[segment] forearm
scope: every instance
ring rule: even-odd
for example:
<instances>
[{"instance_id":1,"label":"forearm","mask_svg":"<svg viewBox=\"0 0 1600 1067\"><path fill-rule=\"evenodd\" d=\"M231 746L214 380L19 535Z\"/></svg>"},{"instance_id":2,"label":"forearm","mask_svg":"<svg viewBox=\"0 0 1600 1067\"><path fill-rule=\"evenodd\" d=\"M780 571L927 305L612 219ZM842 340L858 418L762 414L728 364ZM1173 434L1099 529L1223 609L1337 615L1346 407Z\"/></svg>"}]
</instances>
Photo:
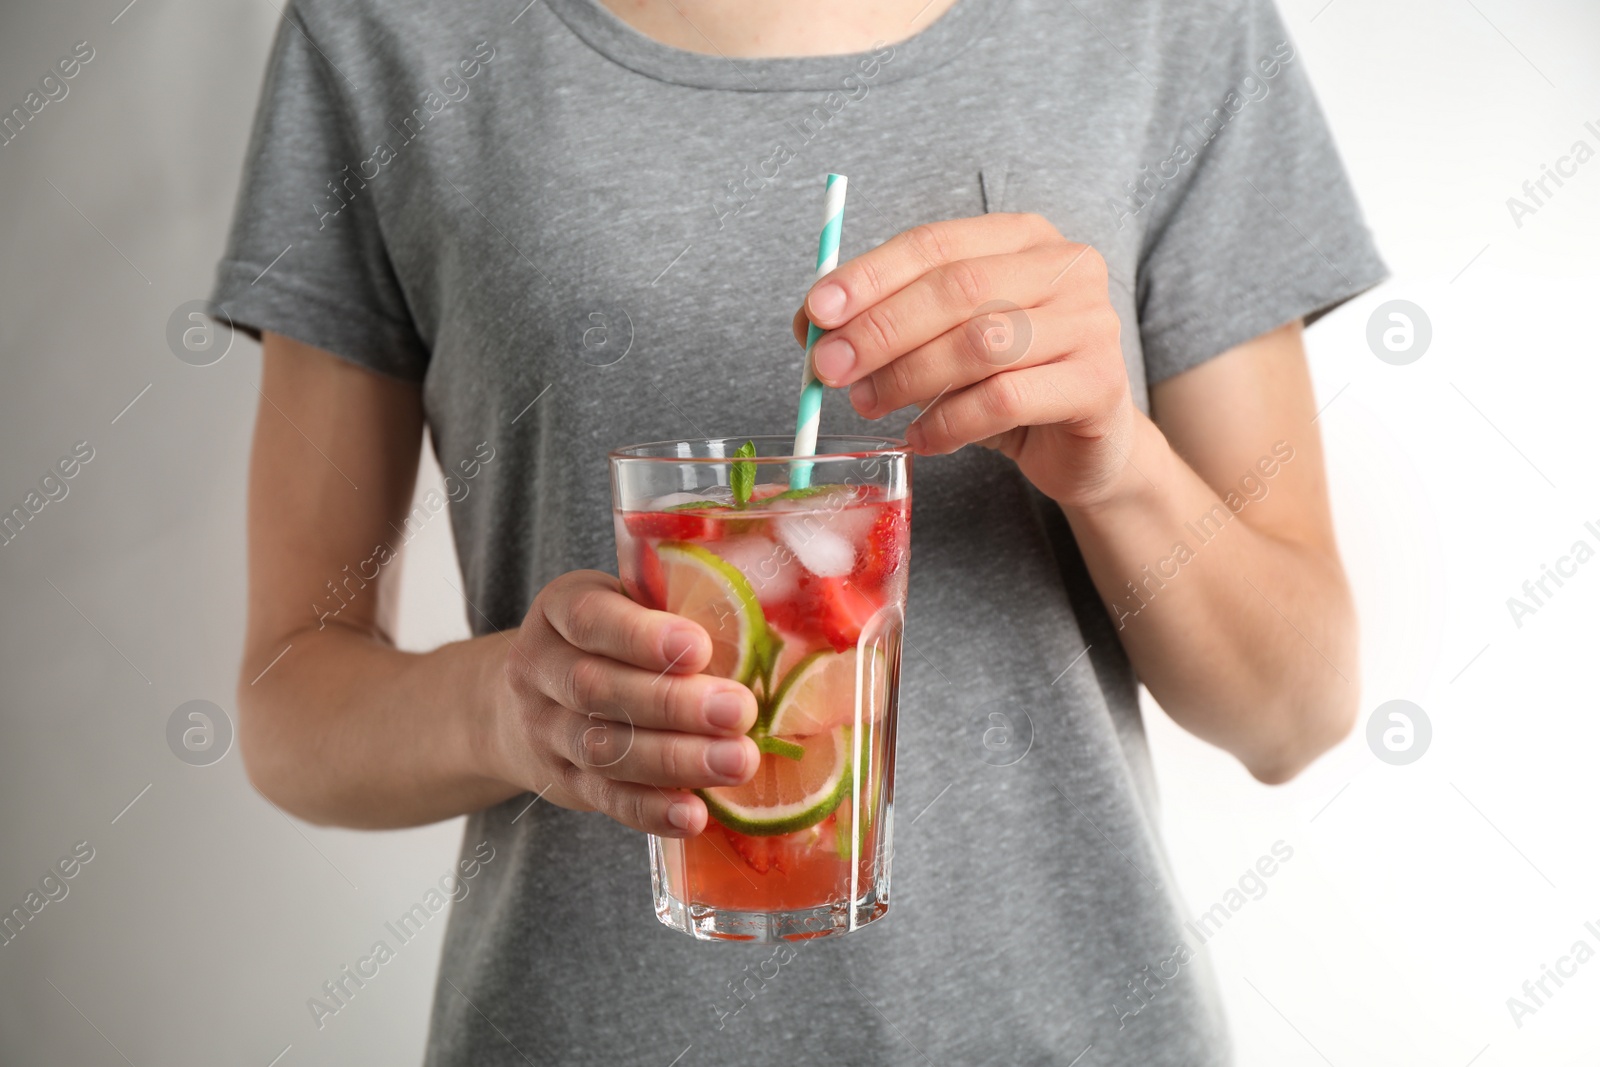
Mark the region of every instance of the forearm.
<instances>
[{"instance_id":1,"label":"forearm","mask_svg":"<svg viewBox=\"0 0 1600 1067\"><path fill-rule=\"evenodd\" d=\"M1234 497L1237 513L1176 454L1155 424L1139 413L1128 458L1116 491L1092 508L1064 508L1087 564L1138 675L1165 710L1186 729L1236 755L1257 778L1271 782L1286 780L1348 732L1356 706L1356 622L1348 589L1337 561L1306 547L1263 534L1243 518L1249 499Z\"/></svg>"},{"instance_id":2,"label":"forearm","mask_svg":"<svg viewBox=\"0 0 1600 1067\"><path fill-rule=\"evenodd\" d=\"M252 783L275 805L312 822L363 828L389 828L418 825L478 810L523 790L486 772L495 687L500 681L509 644L500 633L455 643L424 654L401 652L379 638L336 623L321 629L308 627L253 655L241 675L239 698L241 747ZM290 650L268 668L277 648L288 644Z\"/></svg>"}]
</instances>

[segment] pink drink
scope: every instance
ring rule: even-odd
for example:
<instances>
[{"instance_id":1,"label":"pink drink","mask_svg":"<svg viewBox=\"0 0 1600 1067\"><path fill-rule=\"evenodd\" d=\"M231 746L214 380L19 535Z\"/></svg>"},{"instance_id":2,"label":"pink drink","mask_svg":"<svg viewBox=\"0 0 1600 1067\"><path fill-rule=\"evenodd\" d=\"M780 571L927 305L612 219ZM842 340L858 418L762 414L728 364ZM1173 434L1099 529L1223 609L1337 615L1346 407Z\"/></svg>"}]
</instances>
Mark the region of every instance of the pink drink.
<instances>
[{"instance_id":1,"label":"pink drink","mask_svg":"<svg viewBox=\"0 0 1600 1067\"><path fill-rule=\"evenodd\" d=\"M756 693L761 710L753 735L764 752L755 778L744 786L700 791L713 817L702 835L683 840L652 837L658 915L667 923L703 938L773 939L818 936L855 928L886 912L896 696L909 546L909 495L902 453L896 453L888 476L829 482L830 462L818 459L811 487L789 491L785 466L764 458L750 464L772 481L755 485L742 505L731 504L722 484L646 498L639 507L617 506L615 523L622 583L629 595L645 605L695 618L712 635L715 651L709 673L740 679ZM884 457L858 454L847 457L850 468L889 466Z\"/></svg>"}]
</instances>

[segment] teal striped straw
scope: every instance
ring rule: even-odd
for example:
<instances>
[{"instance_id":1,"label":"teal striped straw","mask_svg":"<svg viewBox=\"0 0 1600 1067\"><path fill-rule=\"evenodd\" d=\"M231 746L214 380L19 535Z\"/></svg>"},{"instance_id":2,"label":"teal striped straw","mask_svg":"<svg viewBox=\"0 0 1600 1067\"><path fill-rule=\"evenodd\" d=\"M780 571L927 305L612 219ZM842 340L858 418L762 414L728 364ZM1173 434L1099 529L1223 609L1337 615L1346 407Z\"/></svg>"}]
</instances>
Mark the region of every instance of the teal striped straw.
<instances>
[{"instance_id":1,"label":"teal striped straw","mask_svg":"<svg viewBox=\"0 0 1600 1067\"><path fill-rule=\"evenodd\" d=\"M812 357L813 348L824 331L814 323L808 323L802 387L798 410L793 455L797 457L815 456L819 425L821 403L824 385L815 375ZM837 267L844 206L848 180L846 176L830 173L826 180L824 217L820 237L814 281L819 280ZM809 462L795 462L791 464L790 485L793 490L809 487L813 464Z\"/></svg>"}]
</instances>

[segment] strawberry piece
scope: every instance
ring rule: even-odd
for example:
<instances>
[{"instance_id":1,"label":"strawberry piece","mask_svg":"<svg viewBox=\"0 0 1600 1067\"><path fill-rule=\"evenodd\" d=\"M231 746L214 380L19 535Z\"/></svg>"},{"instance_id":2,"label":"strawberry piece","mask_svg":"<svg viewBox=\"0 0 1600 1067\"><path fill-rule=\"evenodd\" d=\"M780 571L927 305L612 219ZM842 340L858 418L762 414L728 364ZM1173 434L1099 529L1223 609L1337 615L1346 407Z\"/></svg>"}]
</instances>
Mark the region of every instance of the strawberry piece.
<instances>
[{"instance_id":1,"label":"strawberry piece","mask_svg":"<svg viewBox=\"0 0 1600 1067\"><path fill-rule=\"evenodd\" d=\"M667 540L702 542L720 540L724 533L724 524L709 513L690 510L646 511L624 513L624 521L628 531L637 537Z\"/></svg>"},{"instance_id":2,"label":"strawberry piece","mask_svg":"<svg viewBox=\"0 0 1600 1067\"><path fill-rule=\"evenodd\" d=\"M881 588L885 581L900 569L904 562L909 522L906 509L898 506L884 506L869 531L850 578L855 584L875 590Z\"/></svg>"},{"instance_id":3,"label":"strawberry piece","mask_svg":"<svg viewBox=\"0 0 1600 1067\"><path fill-rule=\"evenodd\" d=\"M769 625L782 632L798 635L808 634L814 632L812 609L814 598L809 591L809 575L802 572L798 580L796 591L785 599L762 602L763 613Z\"/></svg>"},{"instance_id":4,"label":"strawberry piece","mask_svg":"<svg viewBox=\"0 0 1600 1067\"><path fill-rule=\"evenodd\" d=\"M622 583L624 592L637 603L661 611L665 602L665 579L658 554L649 542L639 541L638 546L638 555L635 577L623 576Z\"/></svg>"},{"instance_id":5,"label":"strawberry piece","mask_svg":"<svg viewBox=\"0 0 1600 1067\"><path fill-rule=\"evenodd\" d=\"M808 643L824 636L821 623L824 610L819 579L800 567L794 590L787 598L762 603L766 620L775 628Z\"/></svg>"},{"instance_id":6,"label":"strawberry piece","mask_svg":"<svg viewBox=\"0 0 1600 1067\"><path fill-rule=\"evenodd\" d=\"M720 827L732 848L758 874L766 874L770 869L785 874L788 870L785 843L782 837L754 837L740 834L725 827Z\"/></svg>"},{"instance_id":7,"label":"strawberry piece","mask_svg":"<svg viewBox=\"0 0 1600 1067\"><path fill-rule=\"evenodd\" d=\"M800 576L795 594L790 599L763 606L768 623L802 638L822 637L837 651L844 651L855 646L862 631L883 604L878 590L866 589L848 577L820 577L805 571Z\"/></svg>"},{"instance_id":8,"label":"strawberry piece","mask_svg":"<svg viewBox=\"0 0 1600 1067\"><path fill-rule=\"evenodd\" d=\"M813 578L813 586L817 595L816 610L821 632L836 651L844 651L855 646L864 628L882 605L860 587L846 578Z\"/></svg>"}]
</instances>

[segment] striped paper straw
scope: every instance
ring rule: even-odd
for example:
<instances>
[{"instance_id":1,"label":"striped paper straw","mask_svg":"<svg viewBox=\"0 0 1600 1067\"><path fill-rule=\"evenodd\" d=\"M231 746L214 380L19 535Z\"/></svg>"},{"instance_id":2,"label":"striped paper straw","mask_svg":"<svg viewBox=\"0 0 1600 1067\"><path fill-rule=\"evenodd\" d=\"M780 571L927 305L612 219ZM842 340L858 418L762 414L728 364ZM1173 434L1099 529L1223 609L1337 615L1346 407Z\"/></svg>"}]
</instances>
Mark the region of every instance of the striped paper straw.
<instances>
[{"instance_id":1,"label":"striped paper straw","mask_svg":"<svg viewBox=\"0 0 1600 1067\"><path fill-rule=\"evenodd\" d=\"M798 411L793 456L815 456L822 397L824 386L816 376L813 365L812 350L824 331L814 323L808 323L802 387ZM824 218L820 236L814 282L834 270L838 263L841 228L848 178L831 172L826 181ZM790 486L797 489L809 486L813 464L806 462L791 463Z\"/></svg>"}]
</instances>

